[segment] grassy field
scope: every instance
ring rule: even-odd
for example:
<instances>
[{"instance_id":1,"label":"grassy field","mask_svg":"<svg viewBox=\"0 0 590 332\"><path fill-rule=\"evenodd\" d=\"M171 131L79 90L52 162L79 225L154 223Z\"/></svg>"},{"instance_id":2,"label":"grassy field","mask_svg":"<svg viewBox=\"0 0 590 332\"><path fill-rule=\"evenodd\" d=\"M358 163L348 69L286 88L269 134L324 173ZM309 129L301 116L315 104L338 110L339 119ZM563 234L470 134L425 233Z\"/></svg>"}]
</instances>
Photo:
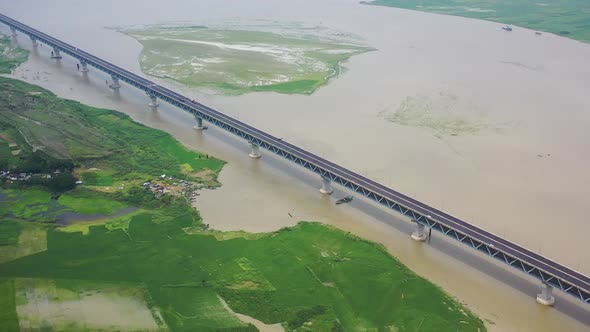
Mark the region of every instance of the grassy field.
<instances>
[{"instance_id":1,"label":"grassy field","mask_svg":"<svg viewBox=\"0 0 590 332\"><path fill-rule=\"evenodd\" d=\"M200 180L195 174L208 169L213 180L221 168L224 162L189 150L174 139L166 132L152 129L132 121L127 115L114 111L89 107L74 101L61 99L44 89L19 81L0 77L0 109L4 110L0 115L0 168L17 169L25 167L30 163L39 164L49 164L46 168L51 169L52 164L68 160L86 170L83 177L97 185L112 185L125 181L131 181L153 177L165 174L179 178ZM21 151L16 155L9 152L11 142ZM90 173L99 171L93 180ZM187 166L191 171L186 173Z\"/></svg>"},{"instance_id":2,"label":"grassy field","mask_svg":"<svg viewBox=\"0 0 590 332\"><path fill-rule=\"evenodd\" d=\"M271 91L290 94L311 94L333 77L340 73L341 64L352 56L371 50L355 41L347 40L343 37L320 38L308 29L301 30L296 34L286 34L282 32L195 27L172 27L166 26L122 31L138 40L144 46L139 60L143 71L154 76L173 79L189 86L209 88L228 94L239 94L256 91Z\"/></svg>"},{"instance_id":3,"label":"grassy field","mask_svg":"<svg viewBox=\"0 0 590 332\"><path fill-rule=\"evenodd\" d=\"M20 48L13 47L10 37L0 35L0 74L9 74L19 65L27 59L28 55L28 51Z\"/></svg>"},{"instance_id":4,"label":"grassy field","mask_svg":"<svg viewBox=\"0 0 590 332\"><path fill-rule=\"evenodd\" d=\"M564 36L584 42L590 42L590 3L586 0L546 0L542 1L532 0L499 0L495 1L477 0L423 0L419 1L409 0L376 0L364 2L368 4L395 7L422 11L481 19L508 24L512 24L532 29L544 31Z\"/></svg>"},{"instance_id":5,"label":"grassy field","mask_svg":"<svg viewBox=\"0 0 590 332\"><path fill-rule=\"evenodd\" d=\"M318 331L340 330L354 331L395 329L399 331L471 331L484 330L482 322L438 288L410 271L384 251L381 247L332 228L314 223L306 223L253 240L238 238L220 241L205 233L188 235L182 229L195 224L190 214L178 216L169 222L158 222L150 212L134 217L126 232L119 230L109 231L103 226L92 227L89 235L49 231L47 251L0 265L0 276L6 280L21 278L60 280L95 280L115 284L145 285L150 297L168 326L174 330L209 330L233 327L251 328L229 316L216 295L221 295L234 311L254 317L266 323L283 322L289 331L307 327Z\"/></svg>"}]
</instances>

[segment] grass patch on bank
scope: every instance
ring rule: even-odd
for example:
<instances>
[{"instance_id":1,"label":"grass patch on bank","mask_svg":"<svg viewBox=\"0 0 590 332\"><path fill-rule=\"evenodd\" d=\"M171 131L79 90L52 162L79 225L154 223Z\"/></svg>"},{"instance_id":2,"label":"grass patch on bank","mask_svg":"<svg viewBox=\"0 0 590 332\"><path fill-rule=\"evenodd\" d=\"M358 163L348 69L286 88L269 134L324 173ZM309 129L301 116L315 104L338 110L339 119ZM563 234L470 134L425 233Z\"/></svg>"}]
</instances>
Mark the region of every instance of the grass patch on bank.
<instances>
[{"instance_id":1,"label":"grass patch on bank","mask_svg":"<svg viewBox=\"0 0 590 332\"><path fill-rule=\"evenodd\" d=\"M86 169L108 169L109 173L98 172L94 176L92 171L85 171L82 176L92 185L106 186L119 181L130 181L154 177L165 174L184 179L199 180L194 174L183 172L181 165L185 164L190 166L194 173L206 170L211 170L211 176L215 179L224 164L221 160L189 150L164 131L149 128L133 121L129 116L119 112L86 106L75 101L58 98L50 92L39 87L11 79L0 77L0 88L3 92L0 96L0 109L6 110L0 114L0 135L6 139L0 145L5 147L11 142L18 145L21 152L17 155L8 154L0 163L0 167L17 170L29 168L28 164L43 165L43 169L50 171L60 167L65 161L82 166Z\"/></svg>"},{"instance_id":2,"label":"grass patch on bank","mask_svg":"<svg viewBox=\"0 0 590 332\"><path fill-rule=\"evenodd\" d=\"M29 52L26 50L13 46L12 43L11 38L6 36L0 35L0 74L9 74L15 69L23 62L27 59Z\"/></svg>"},{"instance_id":3,"label":"grass patch on bank","mask_svg":"<svg viewBox=\"0 0 590 332\"><path fill-rule=\"evenodd\" d=\"M420 1L408 0L376 0L364 2L365 4L395 7L442 14L467 17L517 25L527 28L549 32L585 42L590 42L590 6L587 0L547 0L543 1L531 0L500 0L496 1L476 0L424 0Z\"/></svg>"}]
</instances>

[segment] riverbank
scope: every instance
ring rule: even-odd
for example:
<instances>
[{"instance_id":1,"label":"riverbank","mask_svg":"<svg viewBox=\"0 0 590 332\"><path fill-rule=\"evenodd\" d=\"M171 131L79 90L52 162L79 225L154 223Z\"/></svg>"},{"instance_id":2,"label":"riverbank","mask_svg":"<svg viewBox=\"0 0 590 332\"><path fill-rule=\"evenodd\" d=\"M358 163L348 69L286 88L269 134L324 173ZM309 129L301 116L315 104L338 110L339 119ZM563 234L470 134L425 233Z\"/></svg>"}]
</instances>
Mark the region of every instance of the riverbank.
<instances>
[{"instance_id":1,"label":"riverbank","mask_svg":"<svg viewBox=\"0 0 590 332\"><path fill-rule=\"evenodd\" d=\"M575 0L568 0L539 2L535 0L523 0L515 1L511 0L489 1L436 0L422 1L418 3L410 0L376 0L362 2L371 5L394 7L434 13L466 17L510 24L551 33L583 42L590 43L590 8L586 2Z\"/></svg>"}]
</instances>

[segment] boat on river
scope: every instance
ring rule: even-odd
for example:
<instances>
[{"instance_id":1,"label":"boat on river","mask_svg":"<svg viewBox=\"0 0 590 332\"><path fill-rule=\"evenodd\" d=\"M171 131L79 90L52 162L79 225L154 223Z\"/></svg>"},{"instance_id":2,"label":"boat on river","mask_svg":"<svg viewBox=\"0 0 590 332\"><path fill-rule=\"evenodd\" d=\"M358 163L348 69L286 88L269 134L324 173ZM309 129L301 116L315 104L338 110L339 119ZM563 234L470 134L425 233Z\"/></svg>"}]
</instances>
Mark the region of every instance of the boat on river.
<instances>
[{"instance_id":1,"label":"boat on river","mask_svg":"<svg viewBox=\"0 0 590 332\"><path fill-rule=\"evenodd\" d=\"M501 28L506 31L511 31L513 30L511 26L509 25L507 25Z\"/></svg>"},{"instance_id":2,"label":"boat on river","mask_svg":"<svg viewBox=\"0 0 590 332\"><path fill-rule=\"evenodd\" d=\"M353 197L352 196L349 196L345 197L336 201L336 202L334 203L339 204L347 203L353 200Z\"/></svg>"}]
</instances>

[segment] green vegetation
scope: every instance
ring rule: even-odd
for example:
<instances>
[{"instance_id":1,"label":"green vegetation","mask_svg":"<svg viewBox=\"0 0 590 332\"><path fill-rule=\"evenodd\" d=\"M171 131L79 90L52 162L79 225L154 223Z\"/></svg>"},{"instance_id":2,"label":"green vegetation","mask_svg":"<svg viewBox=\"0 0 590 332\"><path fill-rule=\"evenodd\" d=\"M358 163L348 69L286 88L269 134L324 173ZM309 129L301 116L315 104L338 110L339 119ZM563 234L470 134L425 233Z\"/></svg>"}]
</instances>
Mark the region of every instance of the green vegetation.
<instances>
[{"instance_id":1,"label":"green vegetation","mask_svg":"<svg viewBox=\"0 0 590 332\"><path fill-rule=\"evenodd\" d=\"M328 37L311 36L309 29L295 29L288 34L284 30L278 31L233 30L201 27L161 27L157 26L139 30L124 30L123 32L137 39L143 46L140 62L143 71L154 76L173 79L186 85L213 89L229 94L239 94L257 91L271 91L290 94L310 94L327 83L330 78L339 74L342 63L354 55L372 50L341 34L334 34Z\"/></svg>"},{"instance_id":2,"label":"green vegetation","mask_svg":"<svg viewBox=\"0 0 590 332\"><path fill-rule=\"evenodd\" d=\"M267 323L280 323L289 331L354 331L377 330L413 331L484 331L483 322L437 287L410 271L378 245L318 223L304 223L269 234L209 231L184 195L157 195L139 184L163 173L212 186L224 162L186 149L166 133L137 124L121 113L88 107L72 101L63 100L40 88L0 77L0 132L3 142L13 151L15 143L21 152L5 154L4 166L17 171L41 161L40 171L50 173L57 166L64 173L81 177L88 184L62 193L50 193L41 178L24 181L7 180L0 192L0 331L30 330L177 331L256 331L255 327L238 319L228 308ZM53 223L64 212L104 215L101 220L81 221L60 228ZM117 212L128 207L136 207L134 211L119 216Z\"/></svg>"},{"instance_id":3,"label":"green vegetation","mask_svg":"<svg viewBox=\"0 0 590 332\"><path fill-rule=\"evenodd\" d=\"M402 8L435 13L467 17L517 25L528 28L549 32L585 42L590 42L590 6L587 0L499 0L495 1L477 0L376 0L364 3L369 4Z\"/></svg>"},{"instance_id":4,"label":"green vegetation","mask_svg":"<svg viewBox=\"0 0 590 332\"><path fill-rule=\"evenodd\" d=\"M70 169L74 164L79 165L84 178L97 185L109 185L126 181L151 178L163 174L194 181L202 178L195 174L206 170L213 181L223 165L222 161L187 149L165 132L152 129L132 121L127 115L114 111L89 107L74 101L61 99L44 89L22 82L6 78L0 78L0 110L0 151L0 169L6 168L26 172L51 172L56 169ZM192 172L188 173L183 170L182 164L189 165ZM6 150L14 151L15 144L20 152L16 154ZM37 169L31 170L30 164L38 165ZM101 171L94 177L89 174L95 171Z\"/></svg>"},{"instance_id":5,"label":"green vegetation","mask_svg":"<svg viewBox=\"0 0 590 332\"><path fill-rule=\"evenodd\" d=\"M13 281L11 280L0 279L0 330L5 331L19 331L19 325L18 316L16 310L15 293Z\"/></svg>"},{"instance_id":6,"label":"green vegetation","mask_svg":"<svg viewBox=\"0 0 590 332\"><path fill-rule=\"evenodd\" d=\"M27 59L28 55L28 51L20 48L16 48L12 46L11 38L4 36L0 35L0 74L9 74L15 69L23 62Z\"/></svg>"},{"instance_id":7,"label":"green vegetation","mask_svg":"<svg viewBox=\"0 0 590 332\"><path fill-rule=\"evenodd\" d=\"M53 221L64 209L51 198L51 194L43 189L35 188L31 188L27 190L7 189L0 189L0 195L4 196L0 201L0 217L8 217L23 220L27 220L41 222Z\"/></svg>"},{"instance_id":8,"label":"green vegetation","mask_svg":"<svg viewBox=\"0 0 590 332\"><path fill-rule=\"evenodd\" d=\"M15 245L18 240L22 226L18 223L13 221L4 221L0 223L0 246L5 245Z\"/></svg>"},{"instance_id":9,"label":"green vegetation","mask_svg":"<svg viewBox=\"0 0 590 332\"><path fill-rule=\"evenodd\" d=\"M115 201L110 197L106 196L104 197L100 197L91 192L80 193L79 190L76 195L66 194L61 195L58 200L58 203L72 210L82 214L104 214L109 215L113 214L117 211L129 207L124 203Z\"/></svg>"},{"instance_id":10,"label":"green vegetation","mask_svg":"<svg viewBox=\"0 0 590 332\"><path fill-rule=\"evenodd\" d=\"M196 222L188 208L167 222L158 221L153 214L145 213L134 217L126 232L120 229L109 232L104 226L91 227L89 235L49 231L47 251L0 265L0 276L4 278L35 278L59 280L98 280L118 284L145 284L155 307L159 309L166 324L174 330L202 330L246 326L227 314L217 296L222 296L234 311L249 315L267 323L283 322L289 330L322 326L329 330L341 327L346 330L395 329L402 331L483 331L483 323L435 286L408 270L381 247L332 228L313 223L305 223L253 240L238 238L221 242L206 233L188 234L181 229L193 226Z\"/></svg>"}]
</instances>

